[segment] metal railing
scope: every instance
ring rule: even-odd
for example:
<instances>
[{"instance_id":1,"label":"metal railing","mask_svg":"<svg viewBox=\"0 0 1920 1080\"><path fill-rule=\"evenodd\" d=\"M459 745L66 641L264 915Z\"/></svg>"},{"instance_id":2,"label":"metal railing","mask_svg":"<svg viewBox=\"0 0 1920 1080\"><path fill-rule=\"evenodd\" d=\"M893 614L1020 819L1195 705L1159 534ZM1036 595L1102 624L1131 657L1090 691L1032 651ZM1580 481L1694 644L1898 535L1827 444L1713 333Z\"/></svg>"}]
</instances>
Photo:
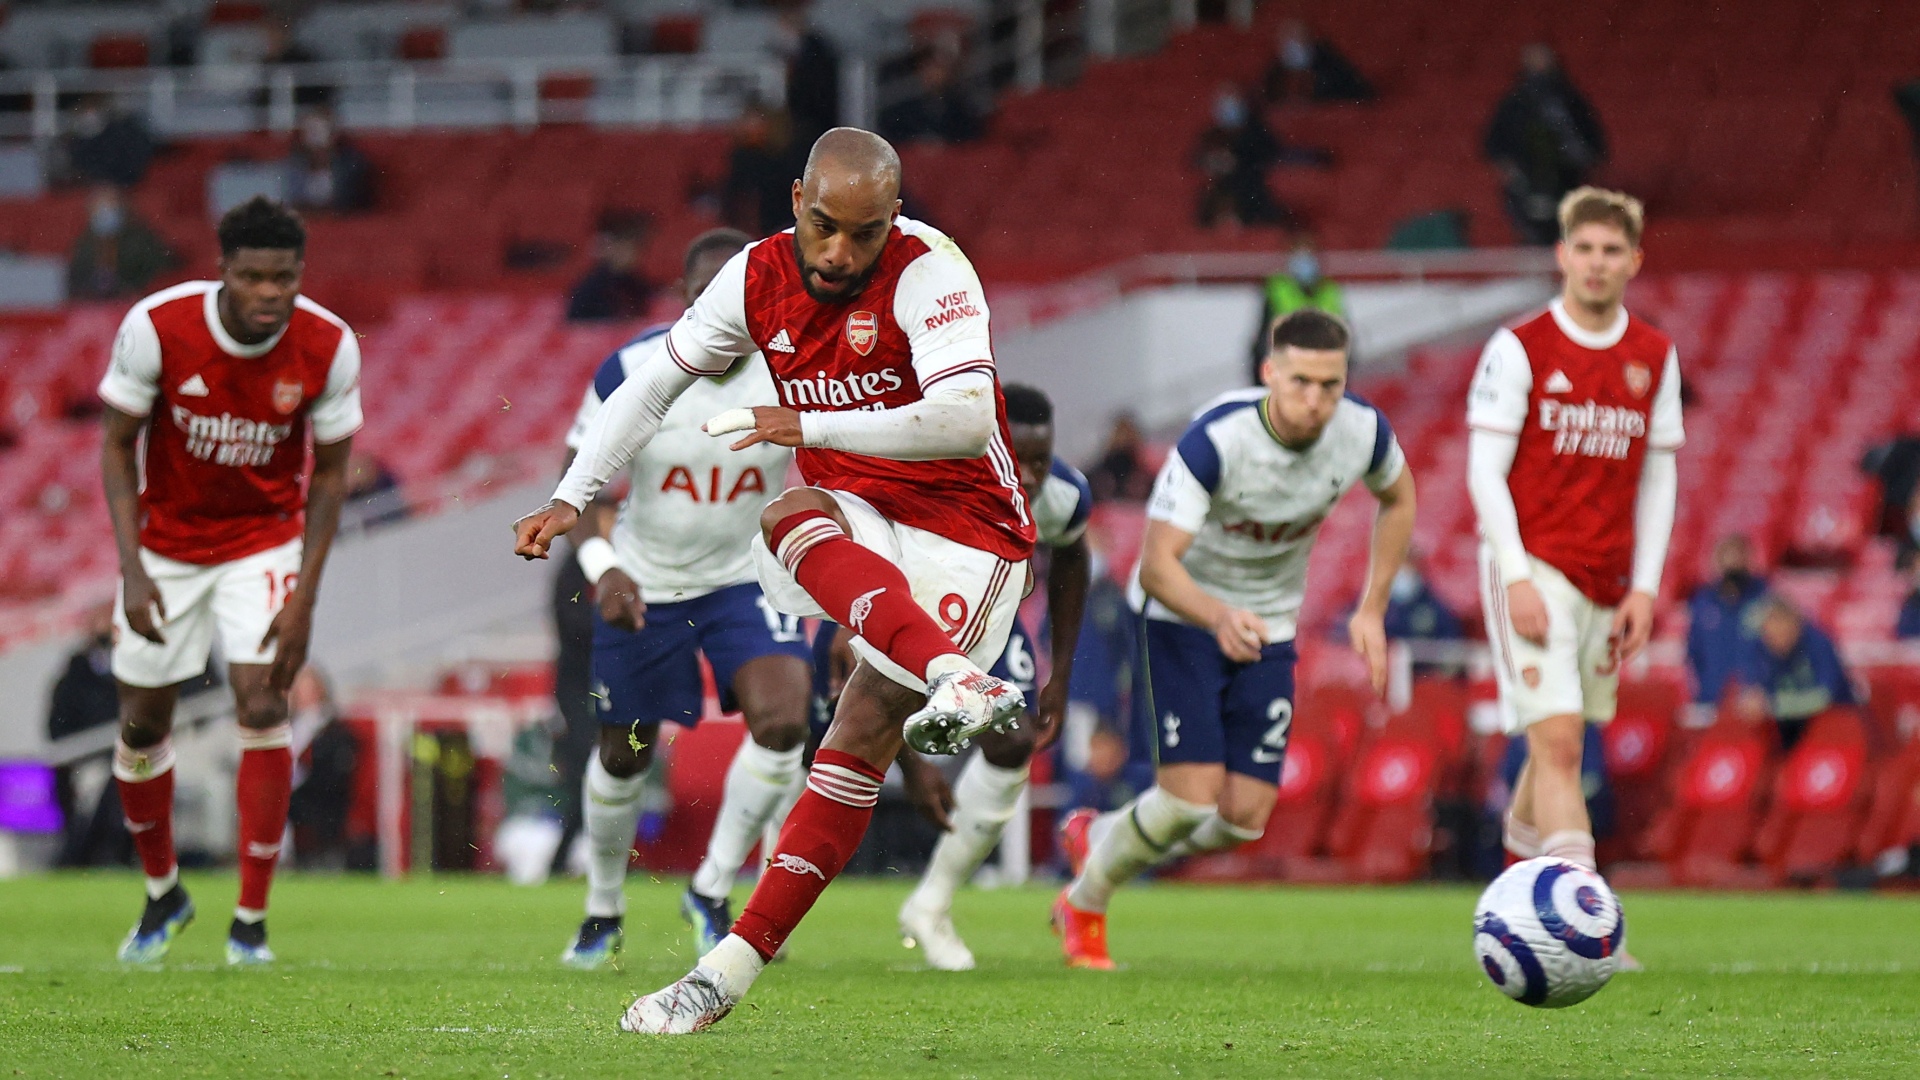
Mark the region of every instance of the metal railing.
<instances>
[{"instance_id":1,"label":"metal railing","mask_svg":"<svg viewBox=\"0 0 1920 1080\"><path fill-rule=\"evenodd\" d=\"M74 69L0 73L0 138L51 139L67 132L75 117L69 106L83 96L106 95L124 111L139 113L159 136L181 136L293 130L302 104L325 101L345 128L370 129L529 127L556 122L647 128L706 125L733 120L750 99L779 104L784 99L785 67L763 54L415 62L329 62L293 65L239 65L117 70Z\"/></svg>"}]
</instances>

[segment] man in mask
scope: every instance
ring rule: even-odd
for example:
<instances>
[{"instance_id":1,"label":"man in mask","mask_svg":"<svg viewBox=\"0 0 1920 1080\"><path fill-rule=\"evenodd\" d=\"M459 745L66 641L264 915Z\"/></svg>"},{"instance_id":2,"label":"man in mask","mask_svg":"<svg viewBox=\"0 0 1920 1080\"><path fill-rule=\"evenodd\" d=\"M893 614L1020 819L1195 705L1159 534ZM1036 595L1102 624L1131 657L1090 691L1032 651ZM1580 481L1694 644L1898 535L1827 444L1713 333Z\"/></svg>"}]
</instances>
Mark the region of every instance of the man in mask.
<instances>
[{"instance_id":1,"label":"man in mask","mask_svg":"<svg viewBox=\"0 0 1920 1080\"><path fill-rule=\"evenodd\" d=\"M1720 577L1701 586L1689 601L1688 661L1695 678L1694 704L1709 711L1719 704L1728 679L1736 675L1743 656L1750 649L1758 631L1759 602L1766 592L1766 581L1755 572L1753 547L1745 535L1735 534L1723 538L1715 547L1714 558Z\"/></svg>"},{"instance_id":2,"label":"man in mask","mask_svg":"<svg viewBox=\"0 0 1920 1080\"><path fill-rule=\"evenodd\" d=\"M1296 239L1283 271L1268 278L1264 288L1264 310L1258 334L1252 348L1252 377L1256 384L1261 382L1260 367L1266 356L1268 335L1277 320L1299 309L1314 308L1345 320L1344 292L1340 284L1325 276L1314 241L1303 234Z\"/></svg>"},{"instance_id":3,"label":"man in mask","mask_svg":"<svg viewBox=\"0 0 1920 1080\"><path fill-rule=\"evenodd\" d=\"M110 184L99 184L91 194L87 229L77 238L68 258L68 295L70 299L113 299L143 292L154 277L173 264L173 256L162 239L133 213L120 189Z\"/></svg>"}]
</instances>

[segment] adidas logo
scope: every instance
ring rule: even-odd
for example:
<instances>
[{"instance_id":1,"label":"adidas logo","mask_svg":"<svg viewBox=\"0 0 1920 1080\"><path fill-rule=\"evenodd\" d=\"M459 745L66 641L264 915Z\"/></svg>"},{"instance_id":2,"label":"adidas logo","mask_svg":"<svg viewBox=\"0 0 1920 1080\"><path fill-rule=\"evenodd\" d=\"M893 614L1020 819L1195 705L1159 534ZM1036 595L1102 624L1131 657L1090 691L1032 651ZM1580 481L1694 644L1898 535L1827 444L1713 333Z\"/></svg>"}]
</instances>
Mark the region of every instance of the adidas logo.
<instances>
[{"instance_id":1,"label":"adidas logo","mask_svg":"<svg viewBox=\"0 0 1920 1080\"><path fill-rule=\"evenodd\" d=\"M178 387L177 391L181 396L202 397L209 396L210 391L202 376L196 373Z\"/></svg>"},{"instance_id":2,"label":"adidas logo","mask_svg":"<svg viewBox=\"0 0 1920 1080\"><path fill-rule=\"evenodd\" d=\"M1570 379L1560 370L1556 369L1545 382L1544 391L1549 394L1568 393L1572 392L1574 388Z\"/></svg>"},{"instance_id":3,"label":"adidas logo","mask_svg":"<svg viewBox=\"0 0 1920 1080\"><path fill-rule=\"evenodd\" d=\"M786 329L782 327L768 344L767 348L774 351L792 354L797 352Z\"/></svg>"}]
</instances>

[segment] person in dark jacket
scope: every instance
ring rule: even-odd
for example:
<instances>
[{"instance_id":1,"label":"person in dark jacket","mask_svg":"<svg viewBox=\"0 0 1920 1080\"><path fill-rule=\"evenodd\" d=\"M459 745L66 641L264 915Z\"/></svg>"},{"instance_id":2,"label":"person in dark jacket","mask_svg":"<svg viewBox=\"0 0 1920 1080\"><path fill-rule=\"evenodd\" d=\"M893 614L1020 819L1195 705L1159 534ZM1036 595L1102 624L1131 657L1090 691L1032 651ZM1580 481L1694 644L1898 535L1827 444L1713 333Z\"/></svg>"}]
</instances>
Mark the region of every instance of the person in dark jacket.
<instances>
[{"instance_id":1,"label":"person in dark jacket","mask_svg":"<svg viewBox=\"0 0 1920 1080\"><path fill-rule=\"evenodd\" d=\"M1275 56L1267 68L1263 80L1264 99L1271 105L1293 101L1310 101L1315 103L1370 102L1376 97L1371 83L1330 40L1314 35L1304 21L1290 20L1281 27Z\"/></svg>"},{"instance_id":2,"label":"person in dark jacket","mask_svg":"<svg viewBox=\"0 0 1920 1080\"><path fill-rule=\"evenodd\" d=\"M604 321L633 320L646 316L656 288L638 272L637 267L647 234L647 224L643 215L611 211L602 216L596 236L597 260L570 292L567 310L568 321Z\"/></svg>"},{"instance_id":3,"label":"person in dark jacket","mask_svg":"<svg viewBox=\"0 0 1920 1080\"><path fill-rule=\"evenodd\" d=\"M1689 600L1688 663L1694 678L1694 703L1706 706L1718 705L1729 681L1735 679L1759 632L1760 603L1767 590L1767 581L1754 570L1752 545L1745 535L1729 535L1716 544L1714 556L1721 577L1698 588Z\"/></svg>"},{"instance_id":4,"label":"person in dark jacket","mask_svg":"<svg viewBox=\"0 0 1920 1080\"><path fill-rule=\"evenodd\" d=\"M1749 720L1771 720L1777 725L1783 750L1792 750L1812 719L1832 707L1858 704L1851 683L1830 636L1807 620L1784 599L1770 595L1761 602L1759 632L1741 667L1744 710Z\"/></svg>"},{"instance_id":5,"label":"person in dark jacket","mask_svg":"<svg viewBox=\"0 0 1920 1080\"><path fill-rule=\"evenodd\" d=\"M1583 184L1607 155L1607 141L1594 108L1564 73L1552 48L1535 42L1522 49L1520 77L1496 106L1483 142L1484 154L1502 173L1510 216L1523 242L1549 246L1559 239L1557 209L1561 196Z\"/></svg>"}]
</instances>

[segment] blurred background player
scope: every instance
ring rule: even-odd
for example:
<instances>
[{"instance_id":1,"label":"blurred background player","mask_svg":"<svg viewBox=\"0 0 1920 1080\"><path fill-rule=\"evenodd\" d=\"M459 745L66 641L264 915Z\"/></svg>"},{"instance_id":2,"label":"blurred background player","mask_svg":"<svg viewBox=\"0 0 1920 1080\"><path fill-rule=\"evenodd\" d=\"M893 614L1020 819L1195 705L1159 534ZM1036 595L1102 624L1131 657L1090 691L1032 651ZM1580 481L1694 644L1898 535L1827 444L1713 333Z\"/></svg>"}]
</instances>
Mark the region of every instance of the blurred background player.
<instances>
[{"instance_id":1,"label":"blurred background player","mask_svg":"<svg viewBox=\"0 0 1920 1080\"><path fill-rule=\"evenodd\" d=\"M1003 388L1012 447L1019 465L1021 484L1033 517L1038 543L1051 548L1047 588L1052 661L1046 685L1037 696L1037 721L1005 733L986 732L978 738L979 752L967 763L954 787L950 827L937 844L919 884L898 912L902 939L922 947L928 964L938 970L963 971L975 967L974 957L953 926L950 913L954 896L993 850L1018 807L1027 782L1031 757L1057 740L1065 717L1074 656L1089 586L1090 551L1085 536L1093 497L1086 477L1053 453L1053 405L1042 390L1012 383ZM1029 690L1037 675L1030 635L1017 629L992 674Z\"/></svg>"},{"instance_id":2,"label":"blurred background player","mask_svg":"<svg viewBox=\"0 0 1920 1080\"><path fill-rule=\"evenodd\" d=\"M726 705L743 713L748 731L726 775L725 792L705 857L683 897L682 908L703 953L715 945L731 923L728 896L736 873L773 814L798 791L811 688L807 643L796 618L774 611L757 583L749 544L771 487L784 479L792 451L768 442L735 453L700 429L703 420L727 409L777 400L765 362L757 353L737 361L726 374L696 382L665 416L658 433L630 463L631 491L616 516L601 500L588 506L577 560L597 595L592 672L601 727L598 748L587 766L581 792L588 851L586 917L562 958L567 965L587 969L609 961L622 944L623 888L641 808L643 782L664 720L691 728L704 712L700 655L710 664ZM650 329L602 362L567 438L575 451L595 415L634 370L665 348L666 325ZM695 237L686 251L681 290L690 305L750 237L720 228Z\"/></svg>"},{"instance_id":3,"label":"blurred background player","mask_svg":"<svg viewBox=\"0 0 1920 1080\"><path fill-rule=\"evenodd\" d=\"M516 553L542 558L609 477L652 438L671 403L699 378L723 375L740 355L763 352L786 407L729 410L705 425L715 437L744 432L734 450L771 442L793 447L806 487L787 490L764 510L754 556L770 603L789 615L830 618L855 630L856 667L772 859L731 933L682 980L634 1002L621 1021L624 1030L683 1035L706 1029L729 1013L856 849L871 819L884 774L904 740L922 752L952 754L985 730L1010 728L1025 707L1021 692L982 670L1002 653L1027 579L1034 529L1010 450L980 281L952 239L900 214L901 165L891 145L865 130L838 127L819 137L793 190L796 230L757 243L728 263L654 354L610 398L583 438L579 455L549 504L516 524Z\"/></svg>"},{"instance_id":4,"label":"blurred background player","mask_svg":"<svg viewBox=\"0 0 1920 1080\"><path fill-rule=\"evenodd\" d=\"M1518 859L1552 855L1595 869L1594 839L1580 781L1585 722L1608 723L1615 713L1619 666L1642 650L1649 637L1678 495L1676 453L1684 440L1677 355L1669 337L1625 311L1625 288L1641 267L1642 204L1625 194L1585 187L1570 192L1558 207L1562 238L1555 252L1565 284L1546 311L1510 329L1497 330L1482 354L1470 393L1468 482L1482 540L1482 595L1507 730L1525 735L1529 759L1514 788L1505 826L1504 845Z\"/></svg>"},{"instance_id":5,"label":"blurred background player","mask_svg":"<svg viewBox=\"0 0 1920 1080\"><path fill-rule=\"evenodd\" d=\"M1311 548L1322 521L1352 485L1363 482L1378 501L1366 589L1348 627L1353 648L1365 658L1376 693L1384 690L1386 675L1384 620L1393 581L1408 552L1415 518L1414 480L1387 419L1371 406L1346 394L1350 333L1342 319L1306 308L1274 323L1263 388L1229 393L1196 417L1166 461L1155 486L1132 600L1141 615L1141 680L1135 698L1156 729L1156 785L1113 813L1074 812L1062 824L1063 841L1077 874L1055 904L1055 924L1071 967L1111 968L1105 925L1108 901L1118 885L1162 861L1259 839L1274 806L1293 717L1295 636Z\"/></svg>"},{"instance_id":6,"label":"blurred background player","mask_svg":"<svg viewBox=\"0 0 1920 1080\"><path fill-rule=\"evenodd\" d=\"M121 726L114 767L126 819L146 875L147 905L118 953L124 962L156 963L195 911L178 878L172 834L173 754L169 739L179 683L204 671L216 631L229 664L242 750L237 778L240 892L225 953L229 964L268 963L265 918L270 882L286 828L292 776L288 692L306 657L318 587L344 496L352 437L361 425L358 342L344 321L300 294L306 234L299 217L279 204L258 197L229 211L218 224L220 279L183 283L141 300L122 321L99 393L105 404L104 487L120 557L121 589L112 667L120 688Z\"/></svg>"}]
</instances>

